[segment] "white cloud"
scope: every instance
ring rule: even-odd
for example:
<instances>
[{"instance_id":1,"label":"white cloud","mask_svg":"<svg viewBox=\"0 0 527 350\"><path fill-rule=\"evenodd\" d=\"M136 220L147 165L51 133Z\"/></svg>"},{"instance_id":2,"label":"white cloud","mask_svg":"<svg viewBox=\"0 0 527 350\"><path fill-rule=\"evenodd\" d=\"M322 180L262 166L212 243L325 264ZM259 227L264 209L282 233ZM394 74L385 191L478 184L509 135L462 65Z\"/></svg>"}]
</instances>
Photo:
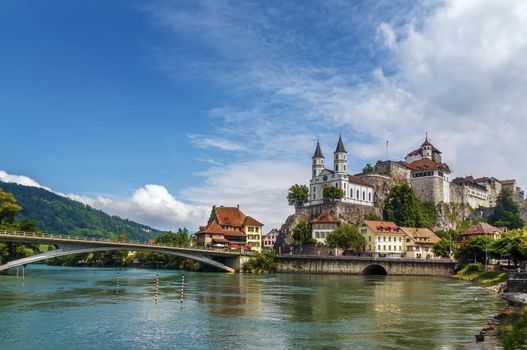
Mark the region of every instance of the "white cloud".
<instances>
[{"instance_id":1,"label":"white cloud","mask_svg":"<svg viewBox=\"0 0 527 350\"><path fill-rule=\"evenodd\" d=\"M211 137L206 135L200 134L188 134L189 139L199 148L204 148L202 149L211 148L217 148L221 150L228 151L242 151L247 149L245 147L237 143L223 138L215 137Z\"/></svg>"},{"instance_id":2,"label":"white cloud","mask_svg":"<svg viewBox=\"0 0 527 350\"><path fill-rule=\"evenodd\" d=\"M382 38L384 43L388 48L392 49L396 49L397 47L397 38L395 33L391 26L387 23L383 22L378 26L377 31L377 35Z\"/></svg>"},{"instance_id":3,"label":"white cloud","mask_svg":"<svg viewBox=\"0 0 527 350\"><path fill-rule=\"evenodd\" d=\"M44 189L51 191L49 188L41 185L36 181L32 179L29 177L22 175L15 175L9 174L6 172L2 170L0 170L0 181L3 182L10 183L14 183L27 186L36 187Z\"/></svg>"}]
</instances>

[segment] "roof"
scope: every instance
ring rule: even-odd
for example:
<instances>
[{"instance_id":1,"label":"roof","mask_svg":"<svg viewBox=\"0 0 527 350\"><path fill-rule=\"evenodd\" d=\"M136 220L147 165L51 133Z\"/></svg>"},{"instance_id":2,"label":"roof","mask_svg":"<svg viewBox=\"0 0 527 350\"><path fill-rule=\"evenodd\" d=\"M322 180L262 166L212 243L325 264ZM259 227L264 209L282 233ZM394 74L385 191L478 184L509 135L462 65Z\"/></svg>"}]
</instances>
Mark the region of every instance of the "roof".
<instances>
[{"instance_id":1,"label":"roof","mask_svg":"<svg viewBox=\"0 0 527 350\"><path fill-rule=\"evenodd\" d=\"M411 163L405 162L401 162L401 164L410 169L413 171L422 170L440 170L451 171L446 163L436 162L428 158L422 158L422 159L415 161Z\"/></svg>"},{"instance_id":2,"label":"roof","mask_svg":"<svg viewBox=\"0 0 527 350\"><path fill-rule=\"evenodd\" d=\"M244 221L244 225L259 226L263 226L263 224L258 221L250 216L246 216Z\"/></svg>"},{"instance_id":3,"label":"roof","mask_svg":"<svg viewBox=\"0 0 527 350\"><path fill-rule=\"evenodd\" d=\"M216 243L228 243L230 242L226 239L222 238L212 238L212 241Z\"/></svg>"},{"instance_id":4,"label":"roof","mask_svg":"<svg viewBox=\"0 0 527 350\"><path fill-rule=\"evenodd\" d=\"M311 221L311 223L339 223L338 219L325 210L323 210L320 215Z\"/></svg>"},{"instance_id":5,"label":"roof","mask_svg":"<svg viewBox=\"0 0 527 350\"><path fill-rule=\"evenodd\" d=\"M214 210L215 215L218 221L219 225L225 226L242 227L245 221L246 215L242 213L238 207L226 207L220 206L222 207L215 207Z\"/></svg>"},{"instance_id":6,"label":"roof","mask_svg":"<svg viewBox=\"0 0 527 350\"><path fill-rule=\"evenodd\" d=\"M476 182L478 181L474 179L473 176L468 176L464 177L456 177L454 180L450 181L454 184L461 185L466 185L478 188L481 190L486 191L486 187L481 185Z\"/></svg>"},{"instance_id":7,"label":"roof","mask_svg":"<svg viewBox=\"0 0 527 350\"><path fill-rule=\"evenodd\" d=\"M510 180L501 180L500 182L504 185L515 185L516 181L517 180L512 179Z\"/></svg>"},{"instance_id":8,"label":"roof","mask_svg":"<svg viewBox=\"0 0 527 350\"><path fill-rule=\"evenodd\" d=\"M466 231L460 234L460 236L481 235L493 235L496 233L500 233L504 232L504 229L495 227L487 223L480 223L472 226Z\"/></svg>"},{"instance_id":9,"label":"roof","mask_svg":"<svg viewBox=\"0 0 527 350\"><path fill-rule=\"evenodd\" d=\"M429 140L428 137L428 136L426 133L425 140L422 145L423 146L428 145L432 146L432 145Z\"/></svg>"},{"instance_id":10,"label":"roof","mask_svg":"<svg viewBox=\"0 0 527 350\"><path fill-rule=\"evenodd\" d=\"M204 233L211 234L224 234L226 230L222 229L220 225L215 221L212 221L205 226L200 226L199 231L195 234L206 234Z\"/></svg>"},{"instance_id":11,"label":"roof","mask_svg":"<svg viewBox=\"0 0 527 350\"><path fill-rule=\"evenodd\" d=\"M344 146L341 136L339 136L339 138L336 150L334 151L336 152L334 153L339 152L347 153Z\"/></svg>"},{"instance_id":12,"label":"roof","mask_svg":"<svg viewBox=\"0 0 527 350\"><path fill-rule=\"evenodd\" d=\"M350 183L354 183L356 184L373 188L373 186L359 177L358 176L350 175L348 176L348 180Z\"/></svg>"},{"instance_id":13,"label":"roof","mask_svg":"<svg viewBox=\"0 0 527 350\"><path fill-rule=\"evenodd\" d=\"M373 231L377 233L390 233L403 234L403 233L399 227L394 222L388 221L380 221L364 220L363 223L367 226Z\"/></svg>"},{"instance_id":14,"label":"roof","mask_svg":"<svg viewBox=\"0 0 527 350\"><path fill-rule=\"evenodd\" d=\"M425 243L434 244L440 241L440 238L428 228L401 227L402 231L416 242L419 243Z\"/></svg>"},{"instance_id":15,"label":"roof","mask_svg":"<svg viewBox=\"0 0 527 350\"><path fill-rule=\"evenodd\" d=\"M323 153L322 155L321 149L318 141L317 144L315 152L312 158L319 157L320 157L324 158Z\"/></svg>"}]
</instances>

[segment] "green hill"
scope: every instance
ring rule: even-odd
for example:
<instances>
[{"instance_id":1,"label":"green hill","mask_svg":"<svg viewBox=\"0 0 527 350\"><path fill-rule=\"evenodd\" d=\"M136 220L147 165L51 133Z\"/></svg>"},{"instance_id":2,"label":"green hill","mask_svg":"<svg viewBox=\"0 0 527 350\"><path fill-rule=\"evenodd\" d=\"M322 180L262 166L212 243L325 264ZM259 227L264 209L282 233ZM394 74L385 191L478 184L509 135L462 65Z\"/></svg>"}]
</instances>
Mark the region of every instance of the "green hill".
<instances>
[{"instance_id":1,"label":"green hill","mask_svg":"<svg viewBox=\"0 0 527 350\"><path fill-rule=\"evenodd\" d=\"M112 216L79 202L55 194L49 191L40 188L24 186L12 183L0 182L0 188L7 192L13 193L18 203L24 209L18 214L17 219L29 218L38 222L38 229L49 233L112 238L116 237L119 233L124 232L130 240L138 240L142 241L156 237L161 231L152 228L117 216Z\"/></svg>"}]
</instances>

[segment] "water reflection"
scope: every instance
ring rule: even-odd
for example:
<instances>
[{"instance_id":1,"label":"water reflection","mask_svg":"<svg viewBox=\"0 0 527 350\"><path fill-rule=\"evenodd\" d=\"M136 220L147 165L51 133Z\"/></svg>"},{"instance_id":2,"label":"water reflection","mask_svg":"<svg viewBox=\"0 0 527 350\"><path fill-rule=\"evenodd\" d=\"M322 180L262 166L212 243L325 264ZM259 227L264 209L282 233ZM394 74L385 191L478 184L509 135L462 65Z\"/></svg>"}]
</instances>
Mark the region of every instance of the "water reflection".
<instances>
[{"instance_id":1,"label":"water reflection","mask_svg":"<svg viewBox=\"0 0 527 350\"><path fill-rule=\"evenodd\" d=\"M454 349L471 340L474 333L503 305L496 297L485 290L457 280L438 278L378 276L308 275L242 275L185 273L185 296L182 304L180 299L182 271L89 269L30 266L25 281L17 280L14 275L0 276L0 349L33 349L45 344L51 349L60 348L90 349L169 348L222 349L257 348L288 349L292 348L357 349L385 348L390 349ZM158 304L154 301L155 273L159 273L160 286ZM116 295L118 272L120 278L119 293Z\"/></svg>"}]
</instances>

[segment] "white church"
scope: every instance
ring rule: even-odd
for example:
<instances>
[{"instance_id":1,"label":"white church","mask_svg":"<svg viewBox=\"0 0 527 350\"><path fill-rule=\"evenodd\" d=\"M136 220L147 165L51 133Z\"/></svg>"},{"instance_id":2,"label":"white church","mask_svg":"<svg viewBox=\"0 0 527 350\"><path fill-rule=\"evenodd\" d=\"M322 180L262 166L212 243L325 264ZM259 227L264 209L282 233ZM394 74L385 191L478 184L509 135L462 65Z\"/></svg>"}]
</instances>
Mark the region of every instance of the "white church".
<instances>
[{"instance_id":1,"label":"white church","mask_svg":"<svg viewBox=\"0 0 527 350\"><path fill-rule=\"evenodd\" d=\"M344 191L344 197L339 201L346 203L368 206L374 206L374 188L366 182L358 177L348 174L348 160L347 153L340 135L338 142L337 147L334 153L334 165L332 170L325 168L325 158L322 153L319 142L317 142L316 149L312 159L312 178L310 182L310 197L309 205L315 205L324 203L323 193L323 189L328 186L334 186Z\"/></svg>"}]
</instances>

